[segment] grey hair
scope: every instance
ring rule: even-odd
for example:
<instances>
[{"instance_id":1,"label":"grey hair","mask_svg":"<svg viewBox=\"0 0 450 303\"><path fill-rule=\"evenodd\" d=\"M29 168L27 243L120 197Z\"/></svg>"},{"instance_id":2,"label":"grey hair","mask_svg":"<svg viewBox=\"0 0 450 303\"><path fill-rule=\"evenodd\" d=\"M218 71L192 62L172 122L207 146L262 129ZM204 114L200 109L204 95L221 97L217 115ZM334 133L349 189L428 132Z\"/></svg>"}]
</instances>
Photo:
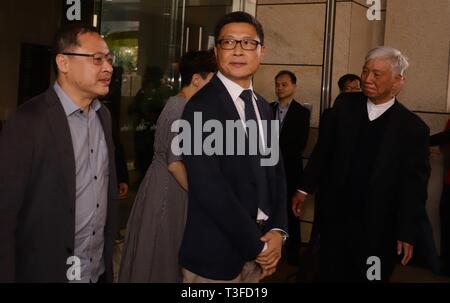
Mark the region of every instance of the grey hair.
<instances>
[{"instance_id":1,"label":"grey hair","mask_svg":"<svg viewBox=\"0 0 450 303\"><path fill-rule=\"evenodd\" d=\"M404 74L409 65L408 58L403 55L398 49L382 46L380 46L373 49L367 54L366 58L366 62L373 59L379 59L377 58L385 59L391 64L393 72L404 76Z\"/></svg>"}]
</instances>

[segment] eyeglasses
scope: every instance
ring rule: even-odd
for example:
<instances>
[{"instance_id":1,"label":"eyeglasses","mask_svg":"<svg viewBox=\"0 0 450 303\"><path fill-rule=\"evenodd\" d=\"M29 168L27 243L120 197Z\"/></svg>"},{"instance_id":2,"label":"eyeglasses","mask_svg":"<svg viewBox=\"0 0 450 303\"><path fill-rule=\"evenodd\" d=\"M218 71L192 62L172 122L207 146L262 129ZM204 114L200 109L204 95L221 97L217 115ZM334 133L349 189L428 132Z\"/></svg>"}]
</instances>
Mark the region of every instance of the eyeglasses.
<instances>
[{"instance_id":1,"label":"eyeglasses","mask_svg":"<svg viewBox=\"0 0 450 303\"><path fill-rule=\"evenodd\" d=\"M114 65L116 57L115 57L114 53L110 53L106 54L102 53L88 54L78 53L64 52L60 54L71 56L75 56L92 57L93 59L93 64L96 65L102 65L105 60L109 63L109 64Z\"/></svg>"},{"instance_id":2,"label":"eyeglasses","mask_svg":"<svg viewBox=\"0 0 450 303\"><path fill-rule=\"evenodd\" d=\"M240 44L242 49L247 50L255 50L259 46L257 45L262 45L262 43L256 40L252 39L244 39L240 40L232 39L222 39L217 41L217 43L220 47L221 49L226 50L231 50L235 49L237 44L239 43Z\"/></svg>"}]
</instances>

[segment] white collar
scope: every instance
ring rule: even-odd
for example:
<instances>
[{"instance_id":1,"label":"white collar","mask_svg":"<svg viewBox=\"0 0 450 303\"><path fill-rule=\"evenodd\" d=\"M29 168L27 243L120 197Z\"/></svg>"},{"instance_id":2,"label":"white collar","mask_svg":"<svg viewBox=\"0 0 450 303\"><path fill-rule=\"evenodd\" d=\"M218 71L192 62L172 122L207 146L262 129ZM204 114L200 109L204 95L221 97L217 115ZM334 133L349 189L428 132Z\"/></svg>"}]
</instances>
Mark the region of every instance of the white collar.
<instances>
[{"instance_id":1,"label":"white collar","mask_svg":"<svg viewBox=\"0 0 450 303\"><path fill-rule=\"evenodd\" d=\"M387 102L380 104L375 104L369 99L368 98L367 104L370 109L383 110L383 109L386 110L392 106L395 102L395 97L392 98L392 99Z\"/></svg>"},{"instance_id":2,"label":"white collar","mask_svg":"<svg viewBox=\"0 0 450 303\"><path fill-rule=\"evenodd\" d=\"M232 98L233 101L237 100L240 96L240 95L245 89L240 86L240 85L229 79L225 76L219 71L217 74L218 77L222 82L226 88ZM252 90L253 96L255 97L252 85L252 80L248 89Z\"/></svg>"}]
</instances>

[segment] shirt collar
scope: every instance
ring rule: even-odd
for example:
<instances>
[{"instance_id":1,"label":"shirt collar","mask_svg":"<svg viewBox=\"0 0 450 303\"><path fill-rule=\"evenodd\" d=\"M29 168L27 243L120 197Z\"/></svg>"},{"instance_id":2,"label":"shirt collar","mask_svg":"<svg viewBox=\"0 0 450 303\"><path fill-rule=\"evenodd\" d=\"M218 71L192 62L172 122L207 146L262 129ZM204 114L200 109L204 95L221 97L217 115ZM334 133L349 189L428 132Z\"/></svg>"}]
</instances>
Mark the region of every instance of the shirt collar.
<instances>
[{"instance_id":1,"label":"shirt collar","mask_svg":"<svg viewBox=\"0 0 450 303\"><path fill-rule=\"evenodd\" d=\"M226 88L232 98L233 101L236 101L240 96L240 95L245 89L241 87L241 86L229 79L225 76L219 71L217 74L218 77L222 82ZM249 88L252 92L254 97L255 97L252 85L252 82L250 82L250 86Z\"/></svg>"},{"instance_id":2,"label":"shirt collar","mask_svg":"<svg viewBox=\"0 0 450 303\"><path fill-rule=\"evenodd\" d=\"M71 115L75 112L80 110L82 109L78 106L76 104L62 89L56 81L53 87L63 107L67 117ZM91 104L90 106L92 110L97 111L101 106L99 99L95 99Z\"/></svg>"},{"instance_id":3,"label":"shirt collar","mask_svg":"<svg viewBox=\"0 0 450 303\"><path fill-rule=\"evenodd\" d=\"M368 99L367 104L370 109L381 110L390 108L395 102L395 97L393 98L387 102L377 105L373 103L370 99Z\"/></svg>"},{"instance_id":4,"label":"shirt collar","mask_svg":"<svg viewBox=\"0 0 450 303\"><path fill-rule=\"evenodd\" d=\"M288 102L286 107L282 109L288 109L289 108L291 103L292 103L293 100L292 100ZM277 100L275 101L278 106L279 109L280 107L281 109L280 104L279 100Z\"/></svg>"}]
</instances>

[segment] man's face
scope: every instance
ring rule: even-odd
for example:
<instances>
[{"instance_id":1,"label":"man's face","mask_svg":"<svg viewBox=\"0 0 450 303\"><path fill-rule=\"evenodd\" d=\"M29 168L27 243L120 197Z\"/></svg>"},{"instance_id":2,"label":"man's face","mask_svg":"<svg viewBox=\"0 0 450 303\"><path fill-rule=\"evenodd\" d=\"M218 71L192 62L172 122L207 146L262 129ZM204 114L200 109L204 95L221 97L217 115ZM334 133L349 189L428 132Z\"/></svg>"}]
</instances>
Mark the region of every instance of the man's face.
<instances>
[{"instance_id":1,"label":"man's face","mask_svg":"<svg viewBox=\"0 0 450 303\"><path fill-rule=\"evenodd\" d=\"M63 72L66 76L67 81L80 97L93 99L105 95L109 92L109 86L111 79L113 69L111 64L106 59L99 65L94 64L94 61L92 57L73 56L68 55L65 61L65 64ZM78 36L78 40L81 45L66 51L71 53L88 54L102 53L106 55L109 53L109 49L105 41L97 33L86 33Z\"/></svg>"},{"instance_id":2,"label":"man's face","mask_svg":"<svg viewBox=\"0 0 450 303\"><path fill-rule=\"evenodd\" d=\"M275 81L275 92L279 100L280 99L287 99L292 98L295 92L296 88L296 84L292 83L291 77L290 76L286 74L281 74L283 75L278 76Z\"/></svg>"},{"instance_id":3,"label":"man's face","mask_svg":"<svg viewBox=\"0 0 450 303\"><path fill-rule=\"evenodd\" d=\"M366 62L361 75L362 87L364 94L377 104L383 103L393 98L401 89L403 82L403 78L400 74L394 75L392 68L389 62L381 58L379 59L373 59Z\"/></svg>"},{"instance_id":4,"label":"man's face","mask_svg":"<svg viewBox=\"0 0 450 303\"><path fill-rule=\"evenodd\" d=\"M358 79L354 79L356 80L348 81L344 84L343 92L360 92L361 90L360 83Z\"/></svg>"},{"instance_id":5,"label":"man's face","mask_svg":"<svg viewBox=\"0 0 450 303\"><path fill-rule=\"evenodd\" d=\"M260 45L259 44L255 50L244 50L238 42L233 50L224 50L218 45L215 46L215 52L219 70L224 75L231 80L243 87L248 89L252 76L256 73L265 51L265 47ZM246 23L228 23L221 29L218 40L225 39L236 39L234 40L251 39L260 41L255 28L253 25Z\"/></svg>"}]
</instances>

